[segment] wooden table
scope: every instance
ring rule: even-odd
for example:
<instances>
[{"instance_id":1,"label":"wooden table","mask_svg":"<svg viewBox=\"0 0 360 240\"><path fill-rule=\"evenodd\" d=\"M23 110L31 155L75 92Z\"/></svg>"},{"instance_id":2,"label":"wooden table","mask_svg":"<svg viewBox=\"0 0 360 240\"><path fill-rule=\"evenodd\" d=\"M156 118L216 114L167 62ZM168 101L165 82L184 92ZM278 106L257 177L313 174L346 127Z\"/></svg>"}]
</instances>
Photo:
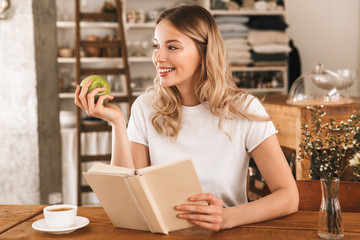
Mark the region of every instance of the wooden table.
<instances>
[{"instance_id":1,"label":"wooden table","mask_svg":"<svg viewBox=\"0 0 360 240\"><path fill-rule=\"evenodd\" d=\"M268 111L273 122L278 131L277 136L281 146L296 150L296 154L297 154L301 140L301 127L302 123L311 123L311 115L309 110L305 107L286 104L287 96L283 95L270 95L265 97L265 99L263 103ZM325 106L324 109L327 115L323 118L325 122L332 118L336 119L336 122L345 121L356 111L360 111L360 98L354 98L354 102L350 104L342 105ZM296 179L309 179L309 170L310 162L306 161L298 162L296 164Z\"/></svg>"},{"instance_id":2,"label":"wooden table","mask_svg":"<svg viewBox=\"0 0 360 240\"><path fill-rule=\"evenodd\" d=\"M83 228L71 233L64 235L54 235L37 231L32 228L32 222L43 218L43 214L38 211L44 206L25 206L19 205L17 206L0 206L0 216L7 215L12 218L22 212L30 213L30 211L37 212L37 215L28 219L24 218L10 228L3 231L0 235L0 239L53 239L58 238L91 240L92 239L109 239L113 240L120 239L132 240L157 239L168 239L205 240L212 239L216 240L239 239L247 239L251 240L262 239L270 240L274 239L279 240L283 240L317 239L317 231L318 211L301 211L288 216L260 223L243 226L228 230L224 230L215 233L201 228L196 227L172 232L168 235L154 234L148 232L133 230L114 228L102 207L79 207L78 212L79 216L87 217L90 221L90 224ZM355 213L345 212L343 215L345 234L345 239L360 239L360 213Z\"/></svg>"},{"instance_id":3,"label":"wooden table","mask_svg":"<svg viewBox=\"0 0 360 240\"><path fill-rule=\"evenodd\" d=\"M20 207L16 205L0 205L0 234L7 231L8 230L42 213L43 209L46 206L36 205L25 205Z\"/></svg>"}]
</instances>

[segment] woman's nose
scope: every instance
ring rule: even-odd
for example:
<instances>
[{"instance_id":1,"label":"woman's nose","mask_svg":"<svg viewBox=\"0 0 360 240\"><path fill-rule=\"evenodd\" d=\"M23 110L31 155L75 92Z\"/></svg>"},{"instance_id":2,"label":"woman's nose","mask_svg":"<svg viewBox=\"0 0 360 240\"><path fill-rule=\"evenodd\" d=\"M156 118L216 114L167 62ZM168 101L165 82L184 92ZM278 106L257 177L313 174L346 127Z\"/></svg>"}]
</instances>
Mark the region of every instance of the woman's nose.
<instances>
[{"instance_id":1,"label":"woman's nose","mask_svg":"<svg viewBox=\"0 0 360 240\"><path fill-rule=\"evenodd\" d=\"M156 62L161 62L165 61L166 57L166 53L161 49L158 49L154 51L153 54L153 61Z\"/></svg>"}]
</instances>

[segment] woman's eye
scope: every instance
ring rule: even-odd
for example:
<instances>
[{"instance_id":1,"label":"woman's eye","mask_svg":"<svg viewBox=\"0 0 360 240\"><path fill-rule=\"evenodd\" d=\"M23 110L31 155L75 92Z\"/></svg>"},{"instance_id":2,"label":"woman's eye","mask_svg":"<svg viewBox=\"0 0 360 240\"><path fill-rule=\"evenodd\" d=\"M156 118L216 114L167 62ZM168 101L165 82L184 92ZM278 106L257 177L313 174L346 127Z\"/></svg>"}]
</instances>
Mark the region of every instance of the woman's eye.
<instances>
[{"instance_id":1,"label":"woman's eye","mask_svg":"<svg viewBox=\"0 0 360 240\"><path fill-rule=\"evenodd\" d=\"M175 50L179 48L176 48L178 47L172 46L167 47L171 50Z\"/></svg>"},{"instance_id":2,"label":"woman's eye","mask_svg":"<svg viewBox=\"0 0 360 240\"><path fill-rule=\"evenodd\" d=\"M159 49L159 46L156 44L154 44L153 47L155 49Z\"/></svg>"}]
</instances>

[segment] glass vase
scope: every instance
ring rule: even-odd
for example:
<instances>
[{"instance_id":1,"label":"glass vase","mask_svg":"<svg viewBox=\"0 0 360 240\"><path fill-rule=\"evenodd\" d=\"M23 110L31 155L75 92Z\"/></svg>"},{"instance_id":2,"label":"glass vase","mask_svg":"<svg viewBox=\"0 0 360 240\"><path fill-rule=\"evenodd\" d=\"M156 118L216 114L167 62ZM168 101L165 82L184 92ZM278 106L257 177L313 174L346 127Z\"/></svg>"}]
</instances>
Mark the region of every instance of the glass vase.
<instances>
[{"instance_id":1,"label":"glass vase","mask_svg":"<svg viewBox=\"0 0 360 240\"><path fill-rule=\"evenodd\" d=\"M342 239L344 236L342 216L340 205L338 198L338 190L340 179L336 178L332 179L324 179L320 179L321 184L322 198L319 214L318 237L325 239Z\"/></svg>"}]
</instances>

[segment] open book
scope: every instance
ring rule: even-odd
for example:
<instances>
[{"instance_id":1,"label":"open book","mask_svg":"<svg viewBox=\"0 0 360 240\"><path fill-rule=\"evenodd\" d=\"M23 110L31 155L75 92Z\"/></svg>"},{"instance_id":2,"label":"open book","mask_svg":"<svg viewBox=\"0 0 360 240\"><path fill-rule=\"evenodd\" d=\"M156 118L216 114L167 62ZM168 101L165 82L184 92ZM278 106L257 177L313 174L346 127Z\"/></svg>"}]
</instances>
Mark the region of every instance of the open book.
<instances>
[{"instance_id":1,"label":"open book","mask_svg":"<svg viewBox=\"0 0 360 240\"><path fill-rule=\"evenodd\" d=\"M154 233L162 233L166 234L170 231L187 228L194 225L186 220L177 218L178 211L174 209L175 205L189 203L188 198L193 195L203 192L201 185L191 159L185 159L165 164L160 164L136 170L99 163L83 173L88 183L98 198L105 211L115 227L143 230L149 230ZM190 203L193 204L207 204L204 202Z\"/></svg>"}]
</instances>

